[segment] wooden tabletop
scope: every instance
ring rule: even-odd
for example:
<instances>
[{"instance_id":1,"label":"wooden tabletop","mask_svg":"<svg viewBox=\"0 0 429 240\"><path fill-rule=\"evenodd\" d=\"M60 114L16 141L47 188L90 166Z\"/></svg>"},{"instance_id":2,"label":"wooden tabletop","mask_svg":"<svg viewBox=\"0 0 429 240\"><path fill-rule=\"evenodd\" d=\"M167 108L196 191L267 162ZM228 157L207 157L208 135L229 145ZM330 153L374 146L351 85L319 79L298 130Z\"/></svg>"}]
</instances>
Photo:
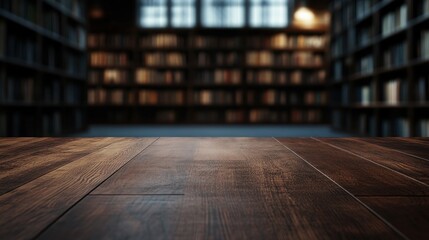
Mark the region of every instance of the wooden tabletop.
<instances>
[{"instance_id":1,"label":"wooden tabletop","mask_svg":"<svg viewBox=\"0 0 429 240\"><path fill-rule=\"evenodd\" d=\"M352 239L356 238L375 239L426 239L429 235L429 138L296 138L292 139L254 138L0 138L0 239L195 239Z\"/></svg>"}]
</instances>

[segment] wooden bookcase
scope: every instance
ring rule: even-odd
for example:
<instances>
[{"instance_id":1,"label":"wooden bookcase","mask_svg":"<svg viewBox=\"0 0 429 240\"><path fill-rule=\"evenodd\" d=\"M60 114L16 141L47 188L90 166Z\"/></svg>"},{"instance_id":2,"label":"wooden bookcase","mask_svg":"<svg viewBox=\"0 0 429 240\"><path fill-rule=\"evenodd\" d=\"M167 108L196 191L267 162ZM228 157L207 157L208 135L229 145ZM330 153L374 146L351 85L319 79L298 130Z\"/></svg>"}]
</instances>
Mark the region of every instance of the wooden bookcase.
<instances>
[{"instance_id":1,"label":"wooden bookcase","mask_svg":"<svg viewBox=\"0 0 429 240\"><path fill-rule=\"evenodd\" d=\"M85 111L86 85L86 21L84 1L80 0L1 0L0 5L0 136L60 136L82 130L86 127Z\"/></svg>"},{"instance_id":2,"label":"wooden bookcase","mask_svg":"<svg viewBox=\"0 0 429 240\"><path fill-rule=\"evenodd\" d=\"M88 37L89 60L88 87L89 121L93 123L156 123L209 124L213 123L242 124L305 124L328 123L328 86L326 82L326 51L328 26L321 26L310 28L292 26L285 28L206 28L198 26L191 28L165 28L157 29L143 28L135 24L130 26L129 21L122 25L106 19L106 23L98 21L95 25L89 22Z\"/></svg>"},{"instance_id":3,"label":"wooden bookcase","mask_svg":"<svg viewBox=\"0 0 429 240\"><path fill-rule=\"evenodd\" d=\"M331 22L330 65L329 77L332 97L331 102L333 108L332 121L334 128L366 136L428 136L429 120L429 32L429 1L425 0L346 0L332 2L330 7L332 16Z\"/></svg>"}]
</instances>

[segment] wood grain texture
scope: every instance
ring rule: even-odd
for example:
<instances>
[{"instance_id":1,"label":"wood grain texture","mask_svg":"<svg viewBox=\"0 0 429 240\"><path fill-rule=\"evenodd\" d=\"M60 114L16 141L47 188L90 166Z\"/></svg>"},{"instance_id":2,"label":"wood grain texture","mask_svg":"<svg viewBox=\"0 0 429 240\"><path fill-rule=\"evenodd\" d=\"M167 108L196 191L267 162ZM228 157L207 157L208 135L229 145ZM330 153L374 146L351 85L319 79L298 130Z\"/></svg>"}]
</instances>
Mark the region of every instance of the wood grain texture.
<instances>
[{"instance_id":1,"label":"wood grain texture","mask_svg":"<svg viewBox=\"0 0 429 240\"><path fill-rule=\"evenodd\" d=\"M8 155L9 152L17 152L14 150L18 150L23 146L30 145L30 144L39 142L44 140L47 138L0 138L0 155Z\"/></svg>"},{"instance_id":2,"label":"wood grain texture","mask_svg":"<svg viewBox=\"0 0 429 240\"><path fill-rule=\"evenodd\" d=\"M362 197L360 199L383 216L397 228L411 239L427 239L429 235L429 197Z\"/></svg>"},{"instance_id":3,"label":"wood grain texture","mask_svg":"<svg viewBox=\"0 0 429 240\"><path fill-rule=\"evenodd\" d=\"M426 161L412 157L412 156L401 154L388 148L368 143L360 140L347 138L319 138L320 141L327 143L344 150L363 157L378 164L380 164L393 170L399 172L424 183L429 186L429 163Z\"/></svg>"},{"instance_id":4,"label":"wood grain texture","mask_svg":"<svg viewBox=\"0 0 429 240\"><path fill-rule=\"evenodd\" d=\"M18 154L7 161L1 162L0 167L0 195L12 190L57 168L69 163L118 140L111 138L89 138L71 141L60 139L51 139L60 145L52 146L49 144L44 148L40 146L35 146L38 150L30 155L23 156ZM47 141L41 141L36 144L42 144L47 143ZM24 145L30 148L34 146L32 143L28 145Z\"/></svg>"},{"instance_id":5,"label":"wood grain texture","mask_svg":"<svg viewBox=\"0 0 429 240\"><path fill-rule=\"evenodd\" d=\"M161 138L153 144L145 151L137 155L132 161L97 188L90 194L183 194L187 173L195 151L198 141L192 138Z\"/></svg>"},{"instance_id":6,"label":"wood grain texture","mask_svg":"<svg viewBox=\"0 0 429 240\"><path fill-rule=\"evenodd\" d=\"M360 140L385 147L407 154L413 155L424 159L428 161L429 161L429 153L428 146L427 146L420 144L405 141L400 138L366 138L364 139L360 139Z\"/></svg>"},{"instance_id":7,"label":"wood grain texture","mask_svg":"<svg viewBox=\"0 0 429 240\"><path fill-rule=\"evenodd\" d=\"M28 239L33 238L54 221L78 201L87 194L131 159L152 143L155 139L147 138L149 139L123 139L122 141L116 142L59 168L20 187L12 191L0 196L0 239Z\"/></svg>"},{"instance_id":8,"label":"wood grain texture","mask_svg":"<svg viewBox=\"0 0 429 240\"><path fill-rule=\"evenodd\" d=\"M352 193L356 195L429 195L429 188L421 183L412 180L404 176L348 153L342 151L313 139L278 139L280 141L312 164L321 171Z\"/></svg>"},{"instance_id":9,"label":"wood grain texture","mask_svg":"<svg viewBox=\"0 0 429 240\"><path fill-rule=\"evenodd\" d=\"M181 171L177 171L169 178L182 180L186 174L184 185L179 187L185 195L154 196L134 195L89 195L69 211L41 235L41 239L128 239L266 239L329 239L338 238L347 239L360 238L397 239L401 237L387 225L337 185L317 171L273 139L231 138L193 138L182 143L174 139L160 139L160 144L174 148L174 145L186 145L193 154ZM125 173L137 171L127 168L148 161L148 166L153 168L156 160L174 169L177 165L170 165L170 152L159 151L157 142L147 149L147 155L143 154L119 171L114 182L109 180L98 191L112 185L116 190L120 178L126 179ZM124 186L141 186L135 183L128 185L129 181L123 181ZM179 158L189 156L184 152L177 153ZM227 152L222 154L223 146L229 146ZM168 170L154 170L158 174ZM159 190L158 183L151 182ZM138 179L145 180L139 173ZM213 148L221 153L216 154ZM171 141L173 145L165 144Z\"/></svg>"}]
</instances>

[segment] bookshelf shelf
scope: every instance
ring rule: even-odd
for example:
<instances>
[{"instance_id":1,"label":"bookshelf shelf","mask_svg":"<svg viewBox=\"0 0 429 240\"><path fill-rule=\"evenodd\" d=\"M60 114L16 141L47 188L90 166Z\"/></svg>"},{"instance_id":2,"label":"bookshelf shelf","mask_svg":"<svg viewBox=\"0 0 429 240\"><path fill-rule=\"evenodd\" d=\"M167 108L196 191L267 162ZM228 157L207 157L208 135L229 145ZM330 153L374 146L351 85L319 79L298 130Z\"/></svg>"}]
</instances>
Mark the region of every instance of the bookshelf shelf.
<instances>
[{"instance_id":1,"label":"bookshelf shelf","mask_svg":"<svg viewBox=\"0 0 429 240\"><path fill-rule=\"evenodd\" d=\"M54 2L47 0L2 0L0 4L0 126L0 136L62 136L86 128L85 112L86 70L85 28L84 3L80 0L63 0Z\"/></svg>"},{"instance_id":2,"label":"bookshelf shelf","mask_svg":"<svg viewBox=\"0 0 429 240\"><path fill-rule=\"evenodd\" d=\"M328 123L327 107L326 54L328 27L323 25L305 28L292 25L286 28L209 28L198 26L191 28L144 28L137 26L134 18L125 24L118 23L115 27L107 17L96 21L89 20L88 48L89 54L89 83L88 87L89 123L156 123L169 124L173 123L190 124L225 123L232 124L293 123L291 124ZM120 66L91 64L91 53L106 53L106 58L111 54L127 53L128 63ZM129 12L135 12L135 6L131 6Z\"/></svg>"},{"instance_id":3,"label":"bookshelf shelf","mask_svg":"<svg viewBox=\"0 0 429 240\"><path fill-rule=\"evenodd\" d=\"M331 1L332 20L339 19L339 16L347 15L350 21L331 21L331 29L348 29L331 37L331 49L338 49L343 54L344 58L331 58L330 85L333 98L332 124L334 128L367 136L427 136L429 125L429 115L424 113L429 107L423 100L429 97L429 69L425 69L429 61L419 56L428 49L429 40L422 40L429 31L426 25L429 12L429 0L423 0L358 0L346 0L344 1ZM358 34L363 30L369 29L368 34ZM364 20L354 20L358 16L364 16ZM339 41L343 41L341 46L337 46Z\"/></svg>"}]
</instances>

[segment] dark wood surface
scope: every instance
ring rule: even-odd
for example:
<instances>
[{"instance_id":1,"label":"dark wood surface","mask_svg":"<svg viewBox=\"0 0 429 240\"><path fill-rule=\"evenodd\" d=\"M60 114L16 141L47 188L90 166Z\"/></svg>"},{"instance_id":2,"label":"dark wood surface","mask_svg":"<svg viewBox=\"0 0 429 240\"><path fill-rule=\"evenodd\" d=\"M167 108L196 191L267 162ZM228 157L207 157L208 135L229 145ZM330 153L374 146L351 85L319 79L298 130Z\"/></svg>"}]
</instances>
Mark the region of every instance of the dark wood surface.
<instances>
[{"instance_id":1,"label":"dark wood surface","mask_svg":"<svg viewBox=\"0 0 429 240\"><path fill-rule=\"evenodd\" d=\"M286 139L264 138L89 138L85 139L25 138L0 139L0 174L0 239L366 239L424 239L429 233L429 205L428 168L426 139L324 139L306 138Z\"/></svg>"}]
</instances>

